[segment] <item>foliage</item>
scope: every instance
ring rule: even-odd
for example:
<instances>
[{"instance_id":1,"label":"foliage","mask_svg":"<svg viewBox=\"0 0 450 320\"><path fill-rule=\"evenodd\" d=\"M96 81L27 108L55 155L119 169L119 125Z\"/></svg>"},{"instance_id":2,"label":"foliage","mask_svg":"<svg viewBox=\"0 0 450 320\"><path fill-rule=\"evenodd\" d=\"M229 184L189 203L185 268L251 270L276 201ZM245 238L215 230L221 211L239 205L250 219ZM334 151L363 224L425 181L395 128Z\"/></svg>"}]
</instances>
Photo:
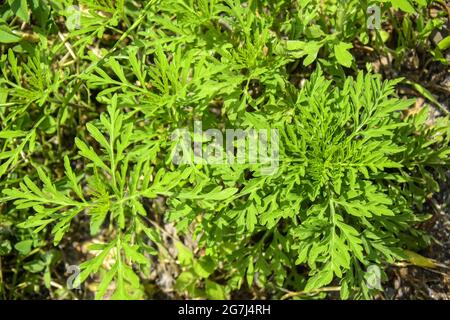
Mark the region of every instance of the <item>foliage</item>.
<instances>
[{"instance_id":1,"label":"foliage","mask_svg":"<svg viewBox=\"0 0 450 320\"><path fill-rule=\"evenodd\" d=\"M79 1L9 0L0 8L0 178L0 297L7 298L42 296L73 298L79 294L66 288L58 268L65 268L71 258L65 257L74 239L91 239L75 285L96 281L95 298L133 299L150 297L148 286L160 264L168 264L176 247L175 297L222 299L260 291L279 299L285 290L317 293L331 283L340 285L340 298L371 298L378 290L368 287L364 272L373 264L383 269L387 264L408 258L405 249L416 251L430 243L430 238L417 227L430 216L421 209L431 193L438 192L449 162L449 117L440 117L430 124L428 106L415 113L408 112L414 101L397 97L395 88L402 79L384 80L357 60L356 49L363 44L378 54L393 54L398 65L410 48L420 47L425 52L432 47L430 58L444 64L445 41L430 45L429 34L444 24L444 18L423 15L430 1L342 1L242 1L234 0L116 1L84 0ZM207 128L277 129L280 136L279 168L273 175L262 175L263 164L204 165L195 163L176 165L173 160L174 141L169 138L175 129L190 128L197 119ZM368 7L380 5L383 23L394 26L389 33L383 29L367 29ZM395 15L402 16L401 27Z\"/></svg>"}]
</instances>

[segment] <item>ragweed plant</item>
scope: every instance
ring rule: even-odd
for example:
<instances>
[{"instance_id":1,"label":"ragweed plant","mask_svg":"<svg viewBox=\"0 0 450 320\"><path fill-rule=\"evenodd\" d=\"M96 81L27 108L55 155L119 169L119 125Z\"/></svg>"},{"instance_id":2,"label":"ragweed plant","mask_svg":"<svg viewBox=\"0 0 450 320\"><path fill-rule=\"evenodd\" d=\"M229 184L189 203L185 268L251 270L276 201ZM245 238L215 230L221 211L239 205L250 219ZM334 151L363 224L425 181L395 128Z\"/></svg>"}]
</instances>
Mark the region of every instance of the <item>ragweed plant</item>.
<instances>
[{"instance_id":1,"label":"ragweed plant","mask_svg":"<svg viewBox=\"0 0 450 320\"><path fill-rule=\"evenodd\" d=\"M400 111L408 108L413 101L392 98L393 90L397 81L381 82L377 76L359 74L356 79L350 78L340 87L325 79L320 72L316 72L301 91L293 90L282 111L268 115L264 112L247 114L243 124L252 127L277 127L281 133L280 167L275 174L267 176L258 174L254 166L223 167L208 171L209 175L239 188L237 198L232 204L214 215L204 215L197 228L206 249L212 257L224 259L223 265L230 289L239 289L242 285L264 287L274 285L310 292L334 282L341 284L341 298L371 296L363 275L368 267L407 258L403 248L416 249L429 241L428 237L412 227L429 216L415 213L414 208L425 200L427 191L418 189L419 185L427 184L430 190L437 190L437 185L430 172L443 174L442 169L448 162L448 121L437 123L433 128L424 129L426 108L419 114L405 118ZM196 202L175 202L180 208L171 212L174 221L184 224L187 218L191 224L196 218ZM190 214L176 214L178 210Z\"/></svg>"},{"instance_id":2,"label":"ragweed plant","mask_svg":"<svg viewBox=\"0 0 450 320\"><path fill-rule=\"evenodd\" d=\"M80 267L73 287L81 284L84 292L93 291L95 298L140 299L155 296L154 284L171 297L225 299L239 296L281 298L287 290L292 296L313 295L324 297L327 286L339 291L341 298L371 298L380 288L367 284L366 273L373 265L382 270L430 243L430 238L418 225L429 217L423 206L443 181L449 161L449 128L447 116L428 120L429 106L411 109L414 100L399 98L395 91L400 80L385 80L360 67L367 62L358 50L367 50L374 54L394 54L399 60L409 47L432 48L436 59L442 63L447 39L433 47L428 38L433 29L443 26L444 16L415 15L426 12L428 1L289 1L187 0L165 1L22 1L8 1L0 8L0 190L0 297L5 298L36 295L61 298L88 297L65 287L66 276L60 271L75 259ZM201 120L205 129L276 130L279 134L278 167L270 174L263 174L264 163L174 162L172 133ZM368 8L380 7L381 28L367 29ZM69 256L76 239L90 244L78 257ZM398 38L396 50L385 46L389 36L385 25L393 25L389 34ZM206 141L209 137L187 130L190 140ZM395 25L395 14L401 15L405 29Z\"/></svg>"}]
</instances>

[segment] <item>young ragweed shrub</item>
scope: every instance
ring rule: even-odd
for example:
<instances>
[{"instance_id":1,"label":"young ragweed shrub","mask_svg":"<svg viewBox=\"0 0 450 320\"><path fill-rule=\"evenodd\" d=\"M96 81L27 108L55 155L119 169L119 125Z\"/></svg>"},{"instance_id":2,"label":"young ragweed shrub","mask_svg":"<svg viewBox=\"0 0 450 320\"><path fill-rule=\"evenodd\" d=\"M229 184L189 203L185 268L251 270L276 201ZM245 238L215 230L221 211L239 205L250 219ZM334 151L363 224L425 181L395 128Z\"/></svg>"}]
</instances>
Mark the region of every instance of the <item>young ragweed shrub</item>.
<instances>
[{"instance_id":1,"label":"young ragweed shrub","mask_svg":"<svg viewBox=\"0 0 450 320\"><path fill-rule=\"evenodd\" d=\"M80 174L74 172L68 157L64 157L65 176L63 181L56 183L52 181L48 173L40 167L36 167L41 187L26 176L18 188L2 190L8 200L13 200L16 209L28 209L35 213L18 226L39 232L51 225L54 245L57 245L68 231L75 216L83 214L89 218L91 236L98 235L101 230L105 242L92 244L88 249L95 256L79 265L81 272L72 286L76 287L90 276L100 272L101 279L96 292L96 298L102 298L110 287L110 283L114 280L112 299L140 298L144 295L137 270L141 271L140 276L144 278L148 269L143 268L151 263L149 255L158 255L158 249L162 244L156 222L146 214L155 205L152 201L159 197L166 196L183 199L187 197L206 203L227 198L238 190L234 188L224 189L218 186L201 194L203 184L199 184L187 194L179 191L174 194L176 188L192 174L195 168L187 167L182 170L168 171L158 165L157 156L162 143L153 132L137 130L132 123L133 113L124 114L118 107L117 97L115 94L108 102L107 112L100 115L99 121L87 123L87 130L98 146L94 149L78 137L75 141L80 156L86 161L84 173Z\"/></svg>"},{"instance_id":2,"label":"young ragweed shrub","mask_svg":"<svg viewBox=\"0 0 450 320\"><path fill-rule=\"evenodd\" d=\"M97 275L100 281L95 297L133 298L144 297L144 285L156 259L167 264L167 247L161 236L168 221L175 224L174 240L178 255L174 296L227 298L238 289L245 293L262 292L276 298L286 290L298 290L310 294L320 292L323 286L340 285L342 297L368 297L371 293L366 284L366 270L405 257L404 248L416 250L429 239L413 227L427 217L416 213L431 192L439 190L434 177L443 178L443 168L448 162L448 123L445 117L427 125L427 108L416 115L405 116L400 112L411 103L391 98L395 82L383 83L372 75L346 78L345 73L357 67L352 46L360 42L382 53L386 34L380 29L366 31L367 8L373 4L382 7L382 18L392 25L391 6L410 13L426 1L319 1L255 1L223 0L129 1L65 0L58 2L20 0L20 7L5 4L1 9L0 143L1 213L23 229L5 242L0 229L0 256L16 250L21 256L17 264L12 253L9 265L18 264L8 290L13 297L22 260L41 246L42 260L25 266L38 277L45 268L44 283L51 290L52 267L57 255L43 253L53 243L63 250L82 220L89 222L91 234L80 234L85 239L100 241L89 249L78 282ZM235 128L278 129L281 134L279 168L271 175L261 175L262 165L175 165L171 158L171 130L188 126L194 120L202 120L208 128ZM431 30L442 22L419 18L412 34L414 15L408 15L399 42L403 48L425 43ZM308 78L316 65L321 65L326 76L316 73L300 92L288 82ZM324 79L335 74L344 84Z\"/></svg>"},{"instance_id":3,"label":"young ragweed shrub","mask_svg":"<svg viewBox=\"0 0 450 320\"><path fill-rule=\"evenodd\" d=\"M378 76L360 73L356 78L349 77L341 85L325 78L319 69L301 90L291 88L284 102L284 111L247 113L240 125L244 128L278 128L280 135L279 169L272 175L260 175L261 165L207 166L204 170L216 183L240 189L229 206L201 207L206 212L199 217L199 203L195 201L169 200L173 207L168 216L170 221L176 222L178 231L182 232L189 223L196 227L194 237L200 237L199 246L206 249L206 254L199 261L212 260L220 271L225 293L245 286L277 292L282 288L308 294L320 292L322 287L332 284L339 286L341 298L370 298L379 288L367 279L367 271L377 267L383 270L385 264L408 258L408 249L415 250L429 242L429 238L415 227L430 216L419 212L415 209L425 202L427 194L439 190L432 173L442 174L449 162L449 137L448 118L443 118L434 124L425 124L428 109L424 108L419 114L406 116L402 112L414 102L393 97L394 87L399 80L382 82ZM195 296L199 278L182 274L181 285Z\"/></svg>"}]
</instances>

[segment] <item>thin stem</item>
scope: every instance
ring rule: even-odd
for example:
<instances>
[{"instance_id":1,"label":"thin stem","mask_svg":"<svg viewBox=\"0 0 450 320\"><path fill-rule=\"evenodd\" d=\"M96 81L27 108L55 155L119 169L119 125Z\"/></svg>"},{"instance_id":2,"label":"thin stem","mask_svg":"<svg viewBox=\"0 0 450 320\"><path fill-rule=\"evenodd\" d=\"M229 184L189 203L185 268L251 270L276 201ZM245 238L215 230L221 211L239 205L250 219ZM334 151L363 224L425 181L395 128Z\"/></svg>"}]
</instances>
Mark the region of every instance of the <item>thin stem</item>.
<instances>
[{"instance_id":1,"label":"thin stem","mask_svg":"<svg viewBox=\"0 0 450 320\"><path fill-rule=\"evenodd\" d=\"M325 287L308 291L289 292L281 297L281 300L284 300L292 297L306 295L304 296L308 296L323 292L334 292L342 290L340 286L335 286L333 287Z\"/></svg>"}]
</instances>

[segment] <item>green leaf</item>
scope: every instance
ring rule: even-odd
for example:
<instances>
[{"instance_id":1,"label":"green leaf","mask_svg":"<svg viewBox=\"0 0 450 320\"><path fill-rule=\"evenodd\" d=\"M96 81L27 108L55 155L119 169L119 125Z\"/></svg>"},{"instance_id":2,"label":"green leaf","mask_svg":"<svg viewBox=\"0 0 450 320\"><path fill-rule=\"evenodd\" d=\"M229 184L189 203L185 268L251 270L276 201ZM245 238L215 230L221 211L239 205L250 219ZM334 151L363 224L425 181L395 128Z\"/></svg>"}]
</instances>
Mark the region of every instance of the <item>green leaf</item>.
<instances>
[{"instance_id":1,"label":"green leaf","mask_svg":"<svg viewBox=\"0 0 450 320\"><path fill-rule=\"evenodd\" d=\"M450 36L448 36L446 37L439 42L437 46L438 46L439 49L443 51L448 49L449 47L450 49Z\"/></svg>"},{"instance_id":2,"label":"green leaf","mask_svg":"<svg viewBox=\"0 0 450 320\"><path fill-rule=\"evenodd\" d=\"M24 21L27 22L29 21L28 9L27 0L8 0L10 7L14 14Z\"/></svg>"},{"instance_id":3,"label":"green leaf","mask_svg":"<svg viewBox=\"0 0 450 320\"><path fill-rule=\"evenodd\" d=\"M17 42L21 40L21 37L13 33L7 26L1 25L0 26L0 43L13 43Z\"/></svg>"},{"instance_id":4,"label":"green leaf","mask_svg":"<svg viewBox=\"0 0 450 320\"><path fill-rule=\"evenodd\" d=\"M414 13L415 11L414 7L413 6L409 0L390 0L394 8L399 9L400 9L405 12L410 13Z\"/></svg>"},{"instance_id":5,"label":"green leaf","mask_svg":"<svg viewBox=\"0 0 450 320\"><path fill-rule=\"evenodd\" d=\"M91 219L90 222L90 231L91 235L95 235L99 232L100 228L104 221L109 211L109 203L105 202L99 202L97 205L90 210Z\"/></svg>"},{"instance_id":6,"label":"green leaf","mask_svg":"<svg viewBox=\"0 0 450 320\"><path fill-rule=\"evenodd\" d=\"M215 268L215 263L213 259L209 256L205 256L198 260L199 261L194 261L193 268L196 274L201 277L204 278L208 278L210 274L212 274Z\"/></svg>"},{"instance_id":7,"label":"green leaf","mask_svg":"<svg viewBox=\"0 0 450 320\"><path fill-rule=\"evenodd\" d=\"M26 136L27 132L18 130L4 130L0 131L0 140L1 138L5 139L8 139L20 137Z\"/></svg>"},{"instance_id":8,"label":"green leaf","mask_svg":"<svg viewBox=\"0 0 450 320\"><path fill-rule=\"evenodd\" d=\"M227 299L227 296L223 286L215 282L206 279L205 284L205 290L207 295L209 299L216 300L223 300Z\"/></svg>"},{"instance_id":9,"label":"green leaf","mask_svg":"<svg viewBox=\"0 0 450 320\"><path fill-rule=\"evenodd\" d=\"M177 279L176 282L175 286L177 290L182 291L186 290L186 289L194 283L196 278L194 274L191 272L185 271L180 274Z\"/></svg>"},{"instance_id":10,"label":"green leaf","mask_svg":"<svg viewBox=\"0 0 450 320\"><path fill-rule=\"evenodd\" d=\"M415 252L408 250L404 250L405 253L408 258L408 261L413 264L413 265L427 268L431 268L433 269L437 267L436 263L431 259L423 256Z\"/></svg>"},{"instance_id":11,"label":"green leaf","mask_svg":"<svg viewBox=\"0 0 450 320\"><path fill-rule=\"evenodd\" d=\"M126 257L137 263L141 264L145 264L145 265L149 264L149 259L144 256L143 254L138 251L139 247L140 246L134 245L136 246L131 246L125 243L122 244L125 252Z\"/></svg>"},{"instance_id":12,"label":"green leaf","mask_svg":"<svg viewBox=\"0 0 450 320\"><path fill-rule=\"evenodd\" d=\"M33 243L33 240L24 240L15 244L14 247L20 254L25 255L26 255L31 251Z\"/></svg>"},{"instance_id":13,"label":"green leaf","mask_svg":"<svg viewBox=\"0 0 450 320\"><path fill-rule=\"evenodd\" d=\"M101 146L110 152L113 152L110 150L110 146L108 142L101 132L91 123L88 123L86 126L88 130L91 134L94 139L98 142L99 142Z\"/></svg>"},{"instance_id":14,"label":"green leaf","mask_svg":"<svg viewBox=\"0 0 450 320\"><path fill-rule=\"evenodd\" d=\"M257 215L258 213L256 207L252 204L248 207L246 217L246 226L249 232L253 232L255 226L257 222Z\"/></svg>"},{"instance_id":15,"label":"green leaf","mask_svg":"<svg viewBox=\"0 0 450 320\"><path fill-rule=\"evenodd\" d=\"M348 43L340 42L340 43L334 46L334 52L338 63L348 68L352 66L353 57L351 53L348 50L353 47L353 45Z\"/></svg>"},{"instance_id":16,"label":"green leaf","mask_svg":"<svg viewBox=\"0 0 450 320\"><path fill-rule=\"evenodd\" d=\"M316 273L313 277L309 278L307 283L305 287L306 292L323 287L329 284L333 279L333 272L329 266L324 266L323 269Z\"/></svg>"},{"instance_id":17,"label":"green leaf","mask_svg":"<svg viewBox=\"0 0 450 320\"><path fill-rule=\"evenodd\" d=\"M195 199L210 200L217 201L229 199L239 190L236 188L229 188L221 190L220 191L220 187L218 187L208 193L204 194L193 194L192 192L186 193L180 193L177 197L181 199Z\"/></svg>"},{"instance_id":18,"label":"green leaf","mask_svg":"<svg viewBox=\"0 0 450 320\"><path fill-rule=\"evenodd\" d=\"M23 266L24 269L32 273L36 273L40 272L44 270L46 266L43 260L33 260L32 261L26 262Z\"/></svg>"},{"instance_id":19,"label":"green leaf","mask_svg":"<svg viewBox=\"0 0 450 320\"><path fill-rule=\"evenodd\" d=\"M110 170L92 148L93 147L88 147L83 141L77 138L75 138L75 143L78 148L80 151L80 155L87 158L93 162L97 167L100 167L108 171Z\"/></svg>"},{"instance_id":20,"label":"green leaf","mask_svg":"<svg viewBox=\"0 0 450 320\"><path fill-rule=\"evenodd\" d=\"M341 283L340 298L343 300L347 300L349 298L350 294L349 286L347 281L343 280Z\"/></svg>"},{"instance_id":21,"label":"green leaf","mask_svg":"<svg viewBox=\"0 0 450 320\"><path fill-rule=\"evenodd\" d=\"M178 254L178 261L179 261L181 265L186 266L191 265L189 264L193 263L193 255L191 251L185 246L181 243L176 241L175 246L177 248Z\"/></svg>"},{"instance_id":22,"label":"green leaf","mask_svg":"<svg viewBox=\"0 0 450 320\"><path fill-rule=\"evenodd\" d=\"M97 289L97 291L95 295L95 299L97 300L102 299L105 294L115 275L116 275L119 263L118 262L114 264L114 265L104 276L101 281Z\"/></svg>"},{"instance_id":23,"label":"green leaf","mask_svg":"<svg viewBox=\"0 0 450 320\"><path fill-rule=\"evenodd\" d=\"M322 45L316 42L312 41L310 42L309 42L304 50L304 53L307 55L303 62L303 65L306 66L310 65L317 57L319 51L322 46Z\"/></svg>"}]
</instances>

